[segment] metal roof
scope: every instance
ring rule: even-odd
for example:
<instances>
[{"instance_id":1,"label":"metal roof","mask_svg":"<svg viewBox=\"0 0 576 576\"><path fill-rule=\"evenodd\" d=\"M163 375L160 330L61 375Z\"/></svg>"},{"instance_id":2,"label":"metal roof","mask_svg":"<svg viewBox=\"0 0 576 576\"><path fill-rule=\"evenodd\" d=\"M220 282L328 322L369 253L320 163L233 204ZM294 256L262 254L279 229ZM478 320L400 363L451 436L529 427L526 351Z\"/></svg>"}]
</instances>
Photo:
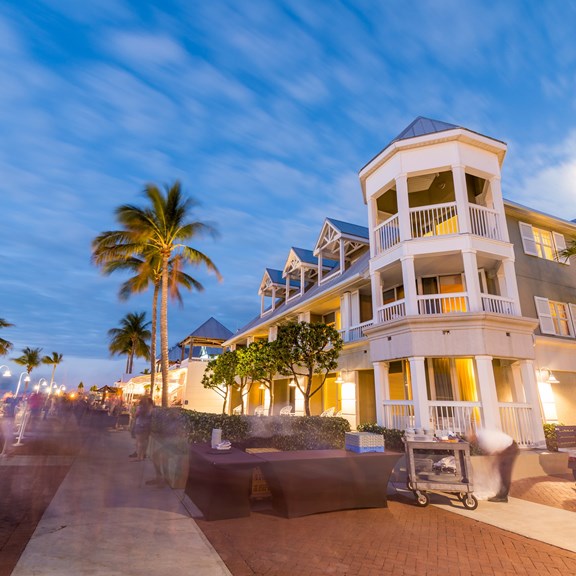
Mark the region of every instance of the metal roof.
<instances>
[{"instance_id":1,"label":"metal roof","mask_svg":"<svg viewBox=\"0 0 576 576\"><path fill-rule=\"evenodd\" d=\"M318 258L314 255L312 250L300 248L292 247L291 249L296 255L300 260L301 262L311 264L318 265ZM338 261L327 259L323 260L323 266L333 268L339 265Z\"/></svg>"},{"instance_id":2,"label":"metal roof","mask_svg":"<svg viewBox=\"0 0 576 576\"><path fill-rule=\"evenodd\" d=\"M230 338L233 334L231 331L214 318L212 317L205 322L185 338L180 344L188 343L192 340L194 341L194 345L198 345L222 342Z\"/></svg>"},{"instance_id":3,"label":"metal roof","mask_svg":"<svg viewBox=\"0 0 576 576\"><path fill-rule=\"evenodd\" d=\"M331 218L326 218L327 221L342 233L359 237L360 238L369 239L369 231L367 227L362 226L338 220Z\"/></svg>"},{"instance_id":4,"label":"metal roof","mask_svg":"<svg viewBox=\"0 0 576 576\"><path fill-rule=\"evenodd\" d=\"M461 127L453 124L420 116L412 122L395 138L390 143L390 144L396 141L403 140L415 137L441 132L448 130L456 129Z\"/></svg>"},{"instance_id":5,"label":"metal roof","mask_svg":"<svg viewBox=\"0 0 576 576\"><path fill-rule=\"evenodd\" d=\"M266 268L265 270L273 284L285 285L286 281L283 277L281 270ZM293 287L300 288L300 281L291 279L289 284Z\"/></svg>"},{"instance_id":6,"label":"metal roof","mask_svg":"<svg viewBox=\"0 0 576 576\"><path fill-rule=\"evenodd\" d=\"M346 270L341 274L334 277L319 285L315 284L306 292L302 295L283 303L272 312L263 316L258 316L237 331L235 337L243 334L262 324L267 324L273 319L283 316L293 308L297 308L307 301L315 297L324 292L331 290L334 286L346 281L358 275L365 273L369 270L369 265L370 253L366 252Z\"/></svg>"}]
</instances>

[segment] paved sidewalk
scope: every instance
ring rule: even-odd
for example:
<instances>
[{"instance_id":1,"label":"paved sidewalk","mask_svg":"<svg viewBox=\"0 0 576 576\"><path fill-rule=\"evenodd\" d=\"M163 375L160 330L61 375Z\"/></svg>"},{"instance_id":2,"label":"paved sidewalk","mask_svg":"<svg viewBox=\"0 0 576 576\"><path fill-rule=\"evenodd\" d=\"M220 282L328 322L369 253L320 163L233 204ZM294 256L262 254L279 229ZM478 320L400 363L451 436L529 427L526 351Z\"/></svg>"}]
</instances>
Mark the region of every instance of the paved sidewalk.
<instances>
[{"instance_id":1,"label":"paved sidewalk","mask_svg":"<svg viewBox=\"0 0 576 576\"><path fill-rule=\"evenodd\" d=\"M13 572L13 576L48 575L69 576L92 575L96 576L158 574L174 576L222 576L230 574L223 562L215 552L180 501L175 491L145 486L145 480L153 477L153 468L150 462L132 462L127 456L133 449L133 441L126 432L101 432L91 433L38 525L32 537Z\"/></svg>"},{"instance_id":2,"label":"paved sidewalk","mask_svg":"<svg viewBox=\"0 0 576 576\"><path fill-rule=\"evenodd\" d=\"M353 510L289 519L276 517L265 501L255 504L251 517L213 522L204 521L180 491L147 487L144 481L154 476L151 462L132 462L127 457L134 445L127 432L83 429L52 431L48 427L36 444L30 440L13 455L0 460L0 478L13 478L0 486L20 496L21 503L3 499L18 511L31 491L35 496L33 515L44 514L12 574L16 576L47 575L69 576L143 574L175 576L188 575L280 576L337 574L419 576L576 575L576 554L572 552L576 519L572 504L575 482L551 477L524 480L513 484L512 494L552 503L556 508L513 498L508 505L481 502L477 511L464 511L459 503L434 494L435 505L424 509L414 506L412 494L393 489L388 509ZM0 575L9 575L1 570L11 541L30 538L31 518L18 518L25 530L12 526L13 533L3 548L0 537ZM65 474L64 479L45 512L49 499ZM16 545L12 552L21 554Z\"/></svg>"}]
</instances>

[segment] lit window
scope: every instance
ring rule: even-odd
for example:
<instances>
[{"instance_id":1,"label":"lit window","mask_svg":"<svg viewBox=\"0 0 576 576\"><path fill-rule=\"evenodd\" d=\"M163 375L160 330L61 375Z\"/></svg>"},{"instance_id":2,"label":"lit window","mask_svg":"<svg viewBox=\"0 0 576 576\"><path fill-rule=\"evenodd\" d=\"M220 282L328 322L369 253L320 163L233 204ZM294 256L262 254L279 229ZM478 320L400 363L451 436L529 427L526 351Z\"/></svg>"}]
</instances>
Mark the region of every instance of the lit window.
<instances>
[{"instance_id":1,"label":"lit window","mask_svg":"<svg viewBox=\"0 0 576 576\"><path fill-rule=\"evenodd\" d=\"M567 305L559 302L549 301L550 313L554 324L555 334L562 336L572 336L568 311Z\"/></svg>"},{"instance_id":2,"label":"lit window","mask_svg":"<svg viewBox=\"0 0 576 576\"><path fill-rule=\"evenodd\" d=\"M559 255L566 249L566 242L564 236L559 233L534 227L526 222L519 222L520 233L523 247L525 253L534 256L568 265L570 264L570 259Z\"/></svg>"},{"instance_id":3,"label":"lit window","mask_svg":"<svg viewBox=\"0 0 576 576\"><path fill-rule=\"evenodd\" d=\"M549 260L555 260L555 251L553 245L553 240L551 232L537 228L533 228L534 240L536 245L536 249L539 257Z\"/></svg>"}]
</instances>

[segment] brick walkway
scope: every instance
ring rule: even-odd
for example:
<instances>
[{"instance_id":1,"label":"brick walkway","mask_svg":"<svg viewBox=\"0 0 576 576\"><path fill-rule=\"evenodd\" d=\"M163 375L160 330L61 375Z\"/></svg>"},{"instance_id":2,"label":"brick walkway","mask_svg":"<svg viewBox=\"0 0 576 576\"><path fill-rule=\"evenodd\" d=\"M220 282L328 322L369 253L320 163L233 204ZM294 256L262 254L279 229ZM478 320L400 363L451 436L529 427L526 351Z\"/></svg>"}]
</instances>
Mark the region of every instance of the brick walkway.
<instances>
[{"instance_id":1,"label":"brick walkway","mask_svg":"<svg viewBox=\"0 0 576 576\"><path fill-rule=\"evenodd\" d=\"M571 473L561 476L553 476L525 479L514 482L511 488L511 496L537 503L543 504L557 508L576 512L576 484Z\"/></svg>"},{"instance_id":2,"label":"brick walkway","mask_svg":"<svg viewBox=\"0 0 576 576\"><path fill-rule=\"evenodd\" d=\"M328 574L333 575L458 576L543 575L570 576L576 575L576 554L504 531L433 507L419 508L401 497L394 497L387 509L353 510L289 519L280 518L264 511L252 514L249 518L211 522L199 520L198 524L227 565L234 576L263 575L269 576L310 575Z\"/></svg>"}]
</instances>

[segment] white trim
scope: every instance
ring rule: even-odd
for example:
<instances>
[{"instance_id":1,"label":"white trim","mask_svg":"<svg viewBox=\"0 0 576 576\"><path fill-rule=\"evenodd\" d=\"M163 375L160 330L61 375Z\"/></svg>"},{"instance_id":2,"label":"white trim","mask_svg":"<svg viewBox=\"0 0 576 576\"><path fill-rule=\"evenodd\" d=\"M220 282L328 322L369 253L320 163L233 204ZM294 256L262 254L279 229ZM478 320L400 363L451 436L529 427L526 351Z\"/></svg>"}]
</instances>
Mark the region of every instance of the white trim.
<instances>
[{"instance_id":1,"label":"white trim","mask_svg":"<svg viewBox=\"0 0 576 576\"><path fill-rule=\"evenodd\" d=\"M525 253L531 255L535 256L539 256L537 249L535 240L533 232L533 228L529 223L519 222L520 233L524 250Z\"/></svg>"},{"instance_id":2,"label":"white trim","mask_svg":"<svg viewBox=\"0 0 576 576\"><path fill-rule=\"evenodd\" d=\"M535 303L538 316L540 324L540 329L543 334L551 334L556 335L554 324L551 313L550 314L549 300L546 298L534 296Z\"/></svg>"},{"instance_id":3,"label":"white trim","mask_svg":"<svg viewBox=\"0 0 576 576\"><path fill-rule=\"evenodd\" d=\"M568 303L568 306L570 313L572 324L573 330L572 334L576 335L576 304Z\"/></svg>"},{"instance_id":4,"label":"white trim","mask_svg":"<svg viewBox=\"0 0 576 576\"><path fill-rule=\"evenodd\" d=\"M552 232L553 239L555 248L556 256L557 261L561 263L566 265L570 265L570 258L564 258L560 256L560 252L566 249L566 244L565 237L561 234L556 232Z\"/></svg>"}]
</instances>

